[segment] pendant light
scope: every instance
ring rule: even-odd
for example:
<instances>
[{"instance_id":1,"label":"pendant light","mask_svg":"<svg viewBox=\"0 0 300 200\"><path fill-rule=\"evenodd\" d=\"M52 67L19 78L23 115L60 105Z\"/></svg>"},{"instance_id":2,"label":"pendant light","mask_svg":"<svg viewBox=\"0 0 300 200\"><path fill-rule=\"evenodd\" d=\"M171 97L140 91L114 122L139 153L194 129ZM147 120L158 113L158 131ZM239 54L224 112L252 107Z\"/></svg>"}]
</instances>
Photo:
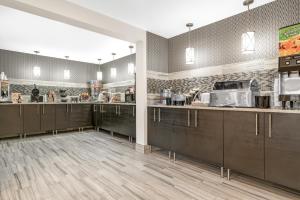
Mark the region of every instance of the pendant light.
<instances>
[{"instance_id":1,"label":"pendant light","mask_svg":"<svg viewBox=\"0 0 300 200\"><path fill-rule=\"evenodd\" d=\"M70 78L70 70L68 69L69 65L68 67L69 61L68 62L69 56L65 56L66 61L66 65L64 66L66 66L64 70L64 78L65 80L69 80Z\"/></svg>"},{"instance_id":2,"label":"pendant light","mask_svg":"<svg viewBox=\"0 0 300 200\"><path fill-rule=\"evenodd\" d=\"M33 67L33 76L37 78L39 78L41 74L41 71L39 66L38 65L38 54L41 52L37 51L34 51L35 55L35 65Z\"/></svg>"},{"instance_id":3,"label":"pendant light","mask_svg":"<svg viewBox=\"0 0 300 200\"><path fill-rule=\"evenodd\" d=\"M194 50L195 51L193 47L191 45L191 40L190 36L191 32L191 28L193 27L193 23L188 23L187 25L186 23L186 28L187 26L189 30L188 35L188 43L189 43L187 48L186 49L186 64L189 64L190 65L195 63L195 54Z\"/></svg>"},{"instance_id":4,"label":"pendant light","mask_svg":"<svg viewBox=\"0 0 300 200\"><path fill-rule=\"evenodd\" d=\"M103 76L102 78L101 64L101 59L98 59L99 63L99 70L97 72L97 79L98 81L102 81Z\"/></svg>"},{"instance_id":5,"label":"pendant light","mask_svg":"<svg viewBox=\"0 0 300 200\"><path fill-rule=\"evenodd\" d=\"M112 63L113 67L111 69L111 78L116 78L117 74L117 69L113 66L115 66L114 60L115 60L116 53L112 53L113 60Z\"/></svg>"},{"instance_id":6,"label":"pendant light","mask_svg":"<svg viewBox=\"0 0 300 200\"><path fill-rule=\"evenodd\" d=\"M250 30L254 27L251 27L251 20L250 5L254 3L254 0L244 0L243 5L248 7L248 17L247 15L248 22L248 26L251 28L248 28L248 31L242 34L241 39L242 49L242 54L251 54L255 52L255 32L252 30Z\"/></svg>"},{"instance_id":7,"label":"pendant light","mask_svg":"<svg viewBox=\"0 0 300 200\"><path fill-rule=\"evenodd\" d=\"M128 64L128 75L134 75L135 71L135 66L131 59L131 55L133 54L133 48L135 48L131 45L129 46L130 50L130 62Z\"/></svg>"}]
</instances>

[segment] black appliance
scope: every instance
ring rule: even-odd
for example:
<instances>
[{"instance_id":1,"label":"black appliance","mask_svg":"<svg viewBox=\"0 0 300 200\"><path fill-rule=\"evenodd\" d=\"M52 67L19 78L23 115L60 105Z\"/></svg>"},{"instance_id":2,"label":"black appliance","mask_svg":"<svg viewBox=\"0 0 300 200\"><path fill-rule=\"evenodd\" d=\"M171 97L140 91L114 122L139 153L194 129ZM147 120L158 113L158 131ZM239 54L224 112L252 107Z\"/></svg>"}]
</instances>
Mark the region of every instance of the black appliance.
<instances>
[{"instance_id":1,"label":"black appliance","mask_svg":"<svg viewBox=\"0 0 300 200\"><path fill-rule=\"evenodd\" d=\"M133 93L128 93L130 94L125 94L125 102L128 103L134 103L135 101L135 94Z\"/></svg>"},{"instance_id":2,"label":"black appliance","mask_svg":"<svg viewBox=\"0 0 300 200\"><path fill-rule=\"evenodd\" d=\"M35 84L34 85L34 89L32 91L31 98L31 102L40 102L39 90L37 88Z\"/></svg>"}]
</instances>

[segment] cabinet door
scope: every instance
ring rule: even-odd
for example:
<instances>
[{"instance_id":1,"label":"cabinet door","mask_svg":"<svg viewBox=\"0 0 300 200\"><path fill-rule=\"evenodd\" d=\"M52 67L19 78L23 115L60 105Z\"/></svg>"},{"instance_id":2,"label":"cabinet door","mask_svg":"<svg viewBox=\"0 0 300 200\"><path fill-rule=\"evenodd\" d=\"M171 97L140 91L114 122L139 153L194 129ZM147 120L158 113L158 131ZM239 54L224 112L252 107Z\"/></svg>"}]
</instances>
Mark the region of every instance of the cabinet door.
<instances>
[{"instance_id":1,"label":"cabinet door","mask_svg":"<svg viewBox=\"0 0 300 200\"><path fill-rule=\"evenodd\" d=\"M81 126L82 124L82 105L80 104L70 104L69 107L70 108L69 111L69 117L70 123L69 128L78 128L83 126Z\"/></svg>"},{"instance_id":2,"label":"cabinet door","mask_svg":"<svg viewBox=\"0 0 300 200\"><path fill-rule=\"evenodd\" d=\"M98 128L99 127L98 122L100 120L98 120L100 113L100 105L94 104L93 107L92 122L92 124L93 126Z\"/></svg>"},{"instance_id":3,"label":"cabinet door","mask_svg":"<svg viewBox=\"0 0 300 200\"><path fill-rule=\"evenodd\" d=\"M41 132L41 118L40 105L36 104L34 105L23 105L23 109L24 109L23 113L24 125L24 133L27 134L27 135Z\"/></svg>"},{"instance_id":4,"label":"cabinet door","mask_svg":"<svg viewBox=\"0 0 300 200\"><path fill-rule=\"evenodd\" d=\"M113 132L119 133L120 131L120 125L121 121L119 115L119 105L111 105L110 114L111 112L110 116L111 114L110 128L109 130Z\"/></svg>"},{"instance_id":5,"label":"cabinet door","mask_svg":"<svg viewBox=\"0 0 300 200\"><path fill-rule=\"evenodd\" d=\"M23 132L23 110L22 105L0 105L0 138L11 137L13 137L21 135Z\"/></svg>"},{"instance_id":6,"label":"cabinet door","mask_svg":"<svg viewBox=\"0 0 300 200\"><path fill-rule=\"evenodd\" d=\"M265 164L266 180L285 186L298 190L300 190L300 126L300 114L285 114L279 113L267 114L266 112L265 123L265 160L266 158Z\"/></svg>"},{"instance_id":7,"label":"cabinet door","mask_svg":"<svg viewBox=\"0 0 300 200\"><path fill-rule=\"evenodd\" d=\"M149 108L148 115L148 143L151 145L165 149L170 150L171 148L171 135L173 128L172 124L172 120L170 120L170 110L161 108Z\"/></svg>"},{"instance_id":8,"label":"cabinet door","mask_svg":"<svg viewBox=\"0 0 300 200\"><path fill-rule=\"evenodd\" d=\"M48 131L55 130L55 105L52 105L45 104L41 105L41 129L43 132Z\"/></svg>"},{"instance_id":9,"label":"cabinet door","mask_svg":"<svg viewBox=\"0 0 300 200\"><path fill-rule=\"evenodd\" d=\"M97 119L97 127L101 129L102 129L102 114L103 106L101 103L99 106L98 104L98 108L97 112L98 110Z\"/></svg>"},{"instance_id":10,"label":"cabinet door","mask_svg":"<svg viewBox=\"0 0 300 200\"><path fill-rule=\"evenodd\" d=\"M136 129L135 110L135 106L131 105L120 105L119 110L118 123L119 133L122 134L129 136L135 137L136 135Z\"/></svg>"},{"instance_id":11,"label":"cabinet door","mask_svg":"<svg viewBox=\"0 0 300 200\"><path fill-rule=\"evenodd\" d=\"M224 167L255 177L263 179L264 177L264 113L244 112L238 112L234 111L230 112L225 111L224 114Z\"/></svg>"},{"instance_id":12,"label":"cabinet door","mask_svg":"<svg viewBox=\"0 0 300 200\"><path fill-rule=\"evenodd\" d=\"M82 104L81 107L81 116L80 127L89 127L93 125L93 105L91 104Z\"/></svg>"},{"instance_id":13,"label":"cabinet door","mask_svg":"<svg viewBox=\"0 0 300 200\"><path fill-rule=\"evenodd\" d=\"M112 119L112 115L111 117L113 110L114 112L112 105L110 105L104 104L103 106L102 104L102 109L101 113L102 119L102 129L109 131L111 131L112 121L111 123Z\"/></svg>"},{"instance_id":14,"label":"cabinet door","mask_svg":"<svg viewBox=\"0 0 300 200\"><path fill-rule=\"evenodd\" d=\"M129 127L130 126L129 121L130 106L128 105L118 105L117 125L116 125L118 129L116 132L117 132L124 135L129 136L130 136L130 132Z\"/></svg>"},{"instance_id":15,"label":"cabinet door","mask_svg":"<svg viewBox=\"0 0 300 200\"><path fill-rule=\"evenodd\" d=\"M223 166L223 111L197 110L191 111L192 116L191 121L192 124L187 134L187 141L188 155L198 159L214 165Z\"/></svg>"},{"instance_id":16,"label":"cabinet door","mask_svg":"<svg viewBox=\"0 0 300 200\"><path fill-rule=\"evenodd\" d=\"M127 128L129 136L136 138L136 106L132 105L133 106L129 106L129 115L128 128Z\"/></svg>"},{"instance_id":17,"label":"cabinet door","mask_svg":"<svg viewBox=\"0 0 300 200\"><path fill-rule=\"evenodd\" d=\"M56 110L55 114L56 124L56 129L59 130L66 129L70 127L69 119L69 115L70 109L68 104L58 104L55 106Z\"/></svg>"},{"instance_id":18,"label":"cabinet door","mask_svg":"<svg viewBox=\"0 0 300 200\"><path fill-rule=\"evenodd\" d=\"M192 111L188 109L170 109L171 113L169 113L169 123L172 124L172 131L170 135L171 145L171 150L177 153L184 155L189 156L189 154L188 150L189 146L188 137L187 137L191 127L193 126L191 122L192 122Z\"/></svg>"}]
</instances>

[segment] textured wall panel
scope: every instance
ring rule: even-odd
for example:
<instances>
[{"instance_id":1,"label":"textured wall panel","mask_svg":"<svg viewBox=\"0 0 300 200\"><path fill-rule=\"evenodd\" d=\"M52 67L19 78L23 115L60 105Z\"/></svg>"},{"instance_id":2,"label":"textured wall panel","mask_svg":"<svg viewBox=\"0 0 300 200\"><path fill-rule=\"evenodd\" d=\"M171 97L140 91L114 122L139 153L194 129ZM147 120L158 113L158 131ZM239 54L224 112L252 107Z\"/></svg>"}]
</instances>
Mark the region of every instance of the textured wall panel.
<instances>
[{"instance_id":1,"label":"textured wall panel","mask_svg":"<svg viewBox=\"0 0 300 200\"><path fill-rule=\"evenodd\" d=\"M101 70L103 74L103 84L110 83L125 81L134 79L134 75L128 75L128 64L129 62L133 62L135 64L136 57L135 55L137 54L134 54L127 56L101 65ZM110 69L113 68L113 67L117 69L117 77L115 78L111 78L111 73Z\"/></svg>"},{"instance_id":2,"label":"textured wall panel","mask_svg":"<svg viewBox=\"0 0 300 200\"><path fill-rule=\"evenodd\" d=\"M277 69L272 69L270 70L263 70L255 71L244 73L236 73L220 75L211 76L180 79L172 80L167 80L149 79L149 77L147 81L148 89L148 93L159 93L163 89L167 89L172 88L175 92L179 92L188 93L192 89L199 88L201 92L211 92L213 88L214 83L218 81L240 80L244 80L255 79L257 80L260 86L260 91L273 91L274 79L278 76Z\"/></svg>"},{"instance_id":3,"label":"textured wall panel","mask_svg":"<svg viewBox=\"0 0 300 200\"><path fill-rule=\"evenodd\" d=\"M66 94L70 96L78 96L82 93L85 92L89 92L89 89L87 88L80 88L62 87L44 86L37 86L40 92L40 95L44 95L48 93L50 90L54 91L57 97L59 97L59 90L61 89L66 90ZM10 87L11 92L15 92L20 93L23 95L31 95L34 88L34 86L32 85L21 85L11 84Z\"/></svg>"},{"instance_id":4,"label":"textured wall panel","mask_svg":"<svg viewBox=\"0 0 300 200\"><path fill-rule=\"evenodd\" d=\"M66 65L66 60L62 59L55 58L43 56L39 56L37 57L34 55L16 52L4 50L0 50L0 70L7 74L8 78L19 79L35 80L52 81L57 81L62 82L62 81L74 83L85 83L89 80L96 80L96 75L97 65L93 64L74 61L70 61ZM33 77L33 66L37 64L41 69L41 76L38 78ZM63 70L66 68L70 68L71 76L70 80L63 80Z\"/></svg>"},{"instance_id":5,"label":"textured wall panel","mask_svg":"<svg viewBox=\"0 0 300 200\"><path fill-rule=\"evenodd\" d=\"M185 49L188 45L188 34L186 33L169 39L169 73L198 68L203 67L222 65L264 58L274 58L278 56L278 29L282 27L300 22L300 0L277 0L273 2L251 10L250 17L248 21L249 13L245 12L192 31L191 34L191 43L195 49L196 61L195 65L185 65ZM256 34L256 52L251 55L245 55L241 54L241 34L250 30L254 30Z\"/></svg>"},{"instance_id":6,"label":"textured wall panel","mask_svg":"<svg viewBox=\"0 0 300 200\"><path fill-rule=\"evenodd\" d=\"M147 32L147 69L153 71L164 72L168 72L168 41L167 39L149 32Z\"/></svg>"}]
</instances>

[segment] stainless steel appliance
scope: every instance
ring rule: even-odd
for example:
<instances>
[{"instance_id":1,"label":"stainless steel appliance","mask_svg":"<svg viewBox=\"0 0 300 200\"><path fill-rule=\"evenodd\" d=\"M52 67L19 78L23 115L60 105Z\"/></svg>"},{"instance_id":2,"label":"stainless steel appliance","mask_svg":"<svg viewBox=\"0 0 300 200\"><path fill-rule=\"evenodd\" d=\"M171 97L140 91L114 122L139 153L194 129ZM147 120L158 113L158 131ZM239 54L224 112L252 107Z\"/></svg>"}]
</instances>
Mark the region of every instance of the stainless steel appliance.
<instances>
[{"instance_id":1,"label":"stainless steel appliance","mask_svg":"<svg viewBox=\"0 0 300 200\"><path fill-rule=\"evenodd\" d=\"M172 95L172 99L173 105L176 105L181 106L185 105L186 101L186 96L180 92L179 93Z\"/></svg>"},{"instance_id":2,"label":"stainless steel appliance","mask_svg":"<svg viewBox=\"0 0 300 200\"><path fill-rule=\"evenodd\" d=\"M0 83L0 91L1 93L0 98L0 102L4 102L2 103L9 102L10 100L10 96L9 98L10 90L10 86L8 81L6 80L1 80Z\"/></svg>"},{"instance_id":3,"label":"stainless steel appliance","mask_svg":"<svg viewBox=\"0 0 300 200\"><path fill-rule=\"evenodd\" d=\"M279 60L279 69L278 67L279 75L279 101L281 101L283 108L288 108L292 109L295 108L300 109L300 49L300 24L297 24L281 28L279 31L279 51L280 55Z\"/></svg>"},{"instance_id":4,"label":"stainless steel appliance","mask_svg":"<svg viewBox=\"0 0 300 200\"><path fill-rule=\"evenodd\" d=\"M167 105L172 105L172 99L173 91L172 93L171 89L163 89L162 91L161 89L160 99L162 104Z\"/></svg>"},{"instance_id":5,"label":"stainless steel appliance","mask_svg":"<svg viewBox=\"0 0 300 200\"><path fill-rule=\"evenodd\" d=\"M254 107L255 105L255 98L259 93L259 89L258 82L254 79L250 80L232 81L220 82L216 82L214 85L213 90L210 94L210 106L219 107Z\"/></svg>"},{"instance_id":6,"label":"stainless steel appliance","mask_svg":"<svg viewBox=\"0 0 300 200\"><path fill-rule=\"evenodd\" d=\"M133 87L129 87L125 92L125 102L128 103L135 103L135 89Z\"/></svg>"}]
</instances>

